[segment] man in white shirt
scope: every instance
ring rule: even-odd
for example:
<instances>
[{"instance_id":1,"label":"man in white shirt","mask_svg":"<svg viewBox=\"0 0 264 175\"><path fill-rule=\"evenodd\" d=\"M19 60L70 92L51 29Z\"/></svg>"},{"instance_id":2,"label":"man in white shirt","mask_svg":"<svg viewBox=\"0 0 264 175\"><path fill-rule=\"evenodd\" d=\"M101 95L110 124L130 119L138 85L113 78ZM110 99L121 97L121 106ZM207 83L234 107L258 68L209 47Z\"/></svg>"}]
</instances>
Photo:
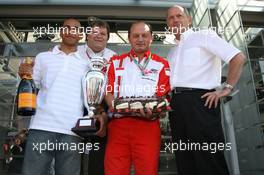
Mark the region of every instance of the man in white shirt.
<instances>
[{"instance_id":1,"label":"man in white shirt","mask_svg":"<svg viewBox=\"0 0 264 175\"><path fill-rule=\"evenodd\" d=\"M106 47L108 39L109 41L110 33L110 28L108 24L104 21L98 19L91 23L92 31L92 32L86 35L87 43L84 45L78 46L78 50L79 50L82 56L88 60L92 57L97 56L103 57L108 66L109 59L116 54L115 52L107 48ZM98 137L94 137L90 139L91 144L98 143L99 143L99 150L93 150L89 151L89 159L88 174L91 175L95 174L96 175L104 175L104 158L106 143L106 137L101 137L106 134L105 126L104 129L100 136Z\"/></svg>"},{"instance_id":2,"label":"man in white shirt","mask_svg":"<svg viewBox=\"0 0 264 175\"><path fill-rule=\"evenodd\" d=\"M175 5L167 10L167 25L175 36L176 44L170 51L168 57L171 69L171 79L170 79L172 94L171 106L173 110L170 114L170 122L172 133L173 141L178 144L182 143L187 144L205 144L209 145L216 144L219 146L225 143L221 123L219 99L230 94L239 79L245 59L245 56L237 49L222 39L214 32L209 30L199 31L195 32L188 27L191 25L191 18L183 7ZM223 151L219 148L213 153L209 150L196 150L192 147L188 150L176 150L176 159L179 175L225 175L229 174ZM228 74L226 82L221 87L221 60L229 64ZM213 90L220 86L221 88L217 90Z\"/></svg>"},{"instance_id":3,"label":"man in white shirt","mask_svg":"<svg viewBox=\"0 0 264 175\"><path fill-rule=\"evenodd\" d=\"M70 129L75 126L77 119L83 116L83 102L81 82L83 75L89 68L89 64L85 58L83 58L77 49L78 42L81 38L81 33L78 32L81 26L79 21L75 19L66 19L63 24L63 29L61 29L60 34L62 41L60 45L56 46L50 51L40 53L36 56L35 63L33 70L33 78L36 85L39 89L37 100L37 106L36 115L32 116L26 149L23 167L23 175L30 175L41 174L45 175L48 174L53 158L55 161L55 175L80 175L81 150L81 138L75 135ZM20 75L31 73L32 68L21 64L19 72ZM103 122L106 117L101 115L98 119L104 126ZM101 127L97 134L99 135L103 135L103 130Z\"/></svg>"}]
</instances>

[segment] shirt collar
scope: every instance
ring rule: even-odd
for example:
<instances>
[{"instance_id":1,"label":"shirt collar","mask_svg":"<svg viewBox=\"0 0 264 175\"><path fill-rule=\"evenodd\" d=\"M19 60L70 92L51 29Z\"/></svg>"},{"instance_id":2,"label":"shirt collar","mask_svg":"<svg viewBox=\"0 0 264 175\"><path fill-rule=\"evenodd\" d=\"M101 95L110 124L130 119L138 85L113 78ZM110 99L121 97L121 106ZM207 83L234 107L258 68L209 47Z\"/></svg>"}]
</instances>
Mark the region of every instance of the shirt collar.
<instances>
[{"instance_id":1,"label":"shirt collar","mask_svg":"<svg viewBox=\"0 0 264 175\"><path fill-rule=\"evenodd\" d=\"M85 48L86 52L90 55L89 56L93 57L94 56L99 56L103 57L104 55L104 53L105 49L102 50L102 51L95 53L86 43L86 50Z\"/></svg>"},{"instance_id":2,"label":"shirt collar","mask_svg":"<svg viewBox=\"0 0 264 175\"><path fill-rule=\"evenodd\" d=\"M195 32L190 28L189 29L182 33L180 37L180 40L175 39L177 38L174 39L175 45L179 45L180 41L184 40L191 34Z\"/></svg>"},{"instance_id":3,"label":"shirt collar","mask_svg":"<svg viewBox=\"0 0 264 175\"><path fill-rule=\"evenodd\" d=\"M57 55L61 54L68 55L72 55L76 57L77 58L81 58L80 54L79 53L78 48L77 51L69 53L70 54L67 54L60 50L60 45L58 45L54 46L54 48L52 49L52 53Z\"/></svg>"},{"instance_id":4,"label":"shirt collar","mask_svg":"<svg viewBox=\"0 0 264 175\"><path fill-rule=\"evenodd\" d=\"M151 53L150 49L149 49L144 53L144 57L147 58L148 58ZM135 54L134 50L131 49L129 53L132 57L137 57L136 52ZM132 62L132 58L130 58L131 60Z\"/></svg>"},{"instance_id":5,"label":"shirt collar","mask_svg":"<svg viewBox=\"0 0 264 175\"><path fill-rule=\"evenodd\" d=\"M187 31L183 32L181 36L181 40L184 39L185 39L190 35L195 32L193 31L190 27Z\"/></svg>"},{"instance_id":6,"label":"shirt collar","mask_svg":"<svg viewBox=\"0 0 264 175\"><path fill-rule=\"evenodd\" d=\"M181 41L175 38L174 39L174 43L175 45L179 45L180 42Z\"/></svg>"},{"instance_id":7,"label":"shirt collar","mask_svg":"<svg viewBox=\"0 0 264 175\"><path fill-rule=\"evenodd\" d=\"M64 52L60 50L60 45L57 45L53 47L52 52L54 54L60 54L64 53Z\"/></svg>"}]
</instances>

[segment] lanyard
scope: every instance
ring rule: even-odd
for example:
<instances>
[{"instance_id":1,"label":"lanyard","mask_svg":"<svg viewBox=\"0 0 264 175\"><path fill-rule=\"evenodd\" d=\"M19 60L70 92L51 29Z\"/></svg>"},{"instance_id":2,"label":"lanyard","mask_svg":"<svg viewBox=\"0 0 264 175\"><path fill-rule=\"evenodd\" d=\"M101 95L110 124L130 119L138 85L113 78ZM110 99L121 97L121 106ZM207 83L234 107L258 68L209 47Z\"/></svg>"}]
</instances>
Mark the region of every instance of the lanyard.
<instances>
[{"instance_id":1,"label":"lanyard","mask_svg":"<svg viewBox=\"0 0 264 175\"><path fill-rule=\"evenodd\" d=\"M131 57L133 61L137 66L140 70L142 75L144 76L146 73L146 71L145 70L151 58L152 54L150 53L147 59L142 66L137 59L130 54L130 58Z\"/></svg>"},{"instance_id":2,"label":"lanyard","mask_svg":"<svg viewBox=\"0 0 264 175\"><path fill-rule=\"evenodd\" d=\"M92 58L88 52L87 48L86 50L86 54L90 60ZM103 57L104 53L103 51L102 54L101 53L100 57ZM104 58L104 60L105 60L105 59Z\"/></svg>"},{"instance_id":3,"label":"lanyard","mask_svg":"<svg viewBox=\"0 0 264 175\"><path fill-rule=\"evenodd\" d=\"M86 51L86 55L87 55L90 60L91 58L90 54L89 56L87 49Z\"/></svg>"}]
</instances>

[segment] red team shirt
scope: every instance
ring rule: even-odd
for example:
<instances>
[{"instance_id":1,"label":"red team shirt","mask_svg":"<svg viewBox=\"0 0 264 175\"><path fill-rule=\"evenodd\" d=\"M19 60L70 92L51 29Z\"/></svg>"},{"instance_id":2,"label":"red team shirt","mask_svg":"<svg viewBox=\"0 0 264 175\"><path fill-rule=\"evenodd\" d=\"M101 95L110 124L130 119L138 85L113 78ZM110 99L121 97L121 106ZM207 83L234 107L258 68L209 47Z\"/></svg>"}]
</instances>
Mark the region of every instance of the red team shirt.
<instances>
[{"instance_id":1,"label":"red team shirt","mask_svg":"<svg viewBox=\"0 0 264 175\"><path fill-rule=\"evenodd\" d=\"M146 61L150 57L148 63L144 69L141 69L134 60L137 57L132 49L129 53L126 53L119 56L113 56L110 60L110 66L108 72L108 82L107 91L113 94L115 98L120 97L144 97L158 95L156 96L161 96L165 95L170 91L170 87L169 80L170 72L169 63L163 58L155 54L152 54L149 49L144 55L144 60L140 61Z\"/></svg>"}]
</instances>

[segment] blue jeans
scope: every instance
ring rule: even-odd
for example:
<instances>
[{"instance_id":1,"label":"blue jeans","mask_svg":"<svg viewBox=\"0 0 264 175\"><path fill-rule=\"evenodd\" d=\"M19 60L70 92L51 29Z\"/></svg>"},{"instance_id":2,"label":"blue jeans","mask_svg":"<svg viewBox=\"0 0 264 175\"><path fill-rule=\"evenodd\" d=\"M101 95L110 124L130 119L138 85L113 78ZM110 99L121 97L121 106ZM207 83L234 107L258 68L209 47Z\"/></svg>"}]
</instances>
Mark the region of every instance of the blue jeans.
<instances>
[{"instance_id":1,"label":"blue jeans","mask_svg":"<svg viewBox=\"0 0 264 175\"><path fill-rule=\"evenodd\" d=\"M22 175L49 175L50 173L51 163L54 158L55 164L54 169L56 175L80 175L81 163L81 154L76 149L78 148L78 144L81 143L81 139L75 136L46 131L38 130L30 130L27 141L23 166Z\"/></svg>"}]
</instances>

